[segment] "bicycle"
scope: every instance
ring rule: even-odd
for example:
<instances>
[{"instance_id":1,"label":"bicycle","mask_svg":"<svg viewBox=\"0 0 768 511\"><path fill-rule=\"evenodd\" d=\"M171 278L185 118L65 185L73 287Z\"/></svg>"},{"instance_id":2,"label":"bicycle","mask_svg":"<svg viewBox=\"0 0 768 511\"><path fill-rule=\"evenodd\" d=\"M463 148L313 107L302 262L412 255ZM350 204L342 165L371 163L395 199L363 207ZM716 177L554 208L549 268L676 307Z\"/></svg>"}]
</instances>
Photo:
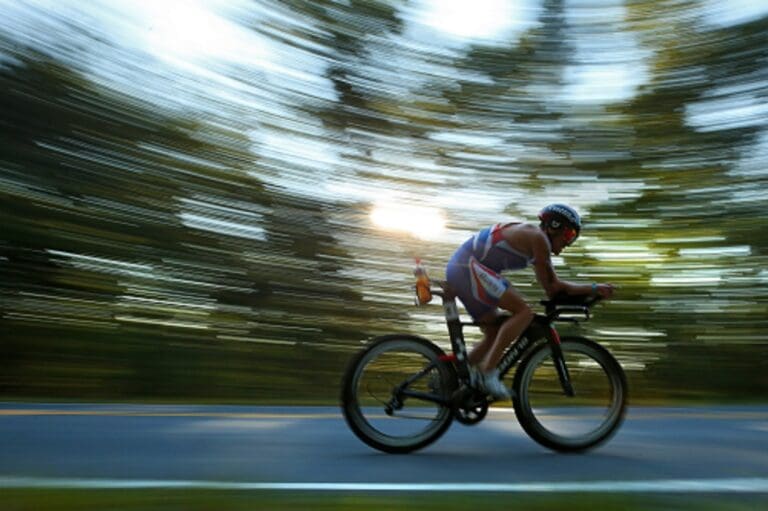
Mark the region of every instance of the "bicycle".
<instances>
[{"instance_id":1,"label":"bicycle","mask_svg":"<svg viewBox=\"0 0 768 511\"><path fill-rule=\"evenodd\" d=\"M471 384L463 328L482 326L473 322L461 322L455 296L446 282L433 280L440 290L427 287L429 294L441 297L452 350L449 354L432 342L422 337L405 334L386 335L371 340L367 346L352 358L342 379L341 406L347 424L358 438L373 448L390 453L407 453L429 446L445 433L454 419L465 425L475 425L485 418L493 399ZM536 314L530 326L505 352L498 367L503 379L519 361L512 384L512 401L516 417L523 430L539 444L558 452L581 452L602 444L612 437L623 422L627 403L628 383L622 367L606 348L591 339L579 336L559 336L553 322L590 320L590 309L601 300L599 296L559 296L552 300L541 300L546 314ZM509 319L510 315L500 315L499 322Z\"/></svg>"}]
</instances>

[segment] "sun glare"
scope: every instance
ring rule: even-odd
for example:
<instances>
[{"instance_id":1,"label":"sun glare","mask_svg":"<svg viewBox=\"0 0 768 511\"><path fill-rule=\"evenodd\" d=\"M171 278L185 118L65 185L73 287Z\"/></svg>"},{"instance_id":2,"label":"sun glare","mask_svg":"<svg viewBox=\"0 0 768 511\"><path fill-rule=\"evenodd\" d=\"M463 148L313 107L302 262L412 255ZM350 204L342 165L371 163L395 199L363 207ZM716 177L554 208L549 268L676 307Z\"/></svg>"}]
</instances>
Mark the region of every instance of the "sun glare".
<instances>
[{"instance_id":1,"label":"sun glare","mask_svg":"<svg viewBox=\"0 0 768 511\"><path fill-rule=\"evenodd\" d=\"M226 3L197 0L133 0L132 4L138 16L144 18L144 24L146 41L152 51L163 58L183 61L213 58L228 60L237 60L262 51L253 32L225 18L217 10Z\"/></svg>"},{"instance_id":2,"label":"sun glare","mask_svg":"<svg viewBox=\"0 0 768 511\"><path fill-rule=\"evenodd\" d=\"M443 212L436 208L409 206L394 204L380 204L375 206L370 215L371 220L375 226L384 230L410 234L421 239L433 239L439 236L445 228L445 218Z\"/></svg>"},{"instance_id":3,"label":"sun glare","mask_svg":"<svg viewBox=\"0 0 768 511\"><path fill-rule=\"evenodd\" d=\"M444 33L461 38L469 38L492 39L499 37L516 25L521 23L520 0L475 0L471 2L464 0L422 0L422 22Z\"/></svg>"}]
</instances>

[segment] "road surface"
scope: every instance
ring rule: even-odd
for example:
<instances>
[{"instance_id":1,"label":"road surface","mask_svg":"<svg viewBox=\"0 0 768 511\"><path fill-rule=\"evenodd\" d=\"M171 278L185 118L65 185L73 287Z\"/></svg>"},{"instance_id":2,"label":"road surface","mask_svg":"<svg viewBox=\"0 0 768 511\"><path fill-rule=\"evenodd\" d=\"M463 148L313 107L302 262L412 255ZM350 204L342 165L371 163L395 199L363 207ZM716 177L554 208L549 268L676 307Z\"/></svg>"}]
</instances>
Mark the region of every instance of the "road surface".
<instances>
[{"instance_id":1,"label":"road surface","mask_svg":"<svg viewBox=\"0 0 768 511\"><path fill-rule=\"evenodd\" d=\"M107 487L202 486L311 489L462 489L469 491L569 491L732 491L768 494L768 407L630 408L621 431L605 445L586 454L564 455L545 450L525 435L510 411L493 409L486 420L472 428L454 423L446 435L425 450L406 455L389 455L370 449L350 432L336 407L269 407L38 404L0 403L0 487L58 486Z\"/></svg>"}]
</instances>

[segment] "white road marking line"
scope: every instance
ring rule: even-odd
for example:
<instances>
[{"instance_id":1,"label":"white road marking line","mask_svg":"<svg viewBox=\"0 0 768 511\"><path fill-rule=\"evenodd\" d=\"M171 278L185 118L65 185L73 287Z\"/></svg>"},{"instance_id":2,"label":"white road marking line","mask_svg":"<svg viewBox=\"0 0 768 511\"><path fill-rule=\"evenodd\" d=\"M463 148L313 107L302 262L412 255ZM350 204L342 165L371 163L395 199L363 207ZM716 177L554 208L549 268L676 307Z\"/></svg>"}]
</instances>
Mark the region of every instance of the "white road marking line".
<instances>
[{"instance_id":1,"label":"white road marking line","mask_svg":"<svg viewBox=\"0 0 768 511\"><path fill-rule=\"evenodd\" d=\"M0 477L0 488L9 489L113 489L186 489L284 491L322 491L345 492L370 491L389 492L477 492L500 493L768 493L768 478L694 479L651 480L641 481L544 482L518 483L352 483L230 482L183 480L139 480L18 477Z\"/></svg>"}]
</instances>

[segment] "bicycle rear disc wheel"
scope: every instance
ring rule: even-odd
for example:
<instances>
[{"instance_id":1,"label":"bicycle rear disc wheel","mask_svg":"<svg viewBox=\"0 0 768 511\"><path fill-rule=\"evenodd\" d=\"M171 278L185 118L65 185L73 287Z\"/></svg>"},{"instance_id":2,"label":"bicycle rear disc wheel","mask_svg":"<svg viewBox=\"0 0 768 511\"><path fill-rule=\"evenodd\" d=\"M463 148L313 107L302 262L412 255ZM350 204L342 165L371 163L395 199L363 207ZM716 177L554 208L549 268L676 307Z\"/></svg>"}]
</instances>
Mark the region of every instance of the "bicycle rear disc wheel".
<instances>
[{"instance_id":1,"label":"bicycle rear disc wheel","mask_svg":"<svg viewBox=\"0 0 768 511\"><path fill-rule=\"evenodd\" d=\"M452 423L453 415L447 400L455 386L455 373L450 365L438 359L444 352L429 341L417 337L392 335L379 338L352 360L342 383L342 410L348 424L354 433L367 444L382 451L392 453L407 453L429 445L440 437ZM443 403L433 402L430 398L443 399Z\"/></svg>"},{"instance_id":2,"label":"bicycle rear disc wheel","mask_svg":"<svg viewBox=\"0 0 768 511\"><path fill-rule=\"evenodd\" d=\"M612 355L603 347L591 340L577 337L568 337L561 340L561 347L575 396L566 396L554 364L552 350L549 344L543 344L533 351L522 363L515 376L514 387L515 391L514 404L518 419L522 427L534 440L548 448L563 452L578 452L597 446L611 437L622 423L625 414L627 395L627 382L622 368Z\"/></svg>"}]
</instances>

